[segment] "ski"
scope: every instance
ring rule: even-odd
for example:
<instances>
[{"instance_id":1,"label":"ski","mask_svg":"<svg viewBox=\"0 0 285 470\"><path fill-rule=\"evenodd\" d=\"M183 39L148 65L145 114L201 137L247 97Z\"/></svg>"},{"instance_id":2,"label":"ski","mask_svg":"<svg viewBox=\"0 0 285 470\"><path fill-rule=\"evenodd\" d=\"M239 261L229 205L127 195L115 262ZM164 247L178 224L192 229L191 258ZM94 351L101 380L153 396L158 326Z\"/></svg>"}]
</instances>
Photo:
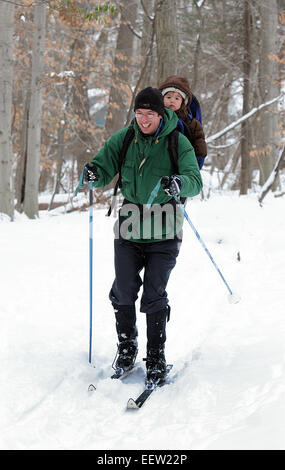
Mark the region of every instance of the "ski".
<instances>
[{"instance_id":1,"label":"ski","mask_svg":"<svg viewBox=\"0 0 285 470\"><path fill-rule=\"evenodd\" d=\"M90 384L88 387L88 392L92 392L96 390L96 388L94 384Z\"/></svg>"},{"instance_id":2,"label":"ski","mask_svg":"<svg viewBox=\"0 0 285 470\"><path fill-rule=\"evenodd\" d=\"M111 379L121 379L121 380L125 378L130 374L135 371L138 366L136 363L134 366L129 369L125 369L121 368L116 369L114 374L111 377Z\"/></svg>"},{"instance_id":3,"label":"ski","mask_svg":"<svg viewBox=\"0 0 285 470\"><path fill-rule=\"evenodd\" d=\"M174 365L170 364L168 365L167 366L166 377L158 382L146 382L145 389L137 398L137 399L130 398L127 403L127 409L130 410L136 410L140 409L154 391L168 383L167 378L167 376Z\"/></svg>"},{"instance_id":4,"label":"ski","mask_svg":"<svg viewBox=\"0 0 285 470\"><path fill-rule=\"evenodd\" d=\"M115 373L109 377L112 379L118 379L122 380L124 379L132 373L139 368L139 363L136 363L132 368L125 370L121 368L115 369ZM88 387L88 391L91 392L95 391L96 390L96 386L95 385L91 383Z\"/></svg>"}]
</instances>

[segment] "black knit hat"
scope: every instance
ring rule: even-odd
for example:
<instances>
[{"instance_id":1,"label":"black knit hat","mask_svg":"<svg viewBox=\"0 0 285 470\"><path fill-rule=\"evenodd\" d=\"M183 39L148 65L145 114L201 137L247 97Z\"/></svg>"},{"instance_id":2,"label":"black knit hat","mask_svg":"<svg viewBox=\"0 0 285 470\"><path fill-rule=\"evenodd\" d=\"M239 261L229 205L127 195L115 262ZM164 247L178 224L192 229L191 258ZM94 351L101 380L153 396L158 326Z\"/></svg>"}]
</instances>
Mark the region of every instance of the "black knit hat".
<instances>
[{"instance_id":1,"label":"black knit hat","mask_svg":"<svg viewBox=\"0 0 285 470\"><path fill-rule=\"evenodd\" d=\"M159 115L163 116L165 111L163 97L162 93L158 89L150 87L147 87L138 93L135 99L134 112L138 109L149 109L153 111L156 111Z\"/></svg>"}]
</instances>

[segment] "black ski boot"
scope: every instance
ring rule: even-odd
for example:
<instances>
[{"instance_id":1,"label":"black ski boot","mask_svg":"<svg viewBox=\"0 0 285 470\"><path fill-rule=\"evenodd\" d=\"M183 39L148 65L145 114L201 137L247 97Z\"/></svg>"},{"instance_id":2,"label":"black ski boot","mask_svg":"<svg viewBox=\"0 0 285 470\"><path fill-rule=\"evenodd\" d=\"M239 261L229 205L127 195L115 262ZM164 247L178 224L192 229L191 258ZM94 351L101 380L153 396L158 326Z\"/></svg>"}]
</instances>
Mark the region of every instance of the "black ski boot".
<instances>
[{"instance_id":1,"label":"black ski boot","mask_svg":"<svg viewBox=\"0 0 285 470\"><path fill-rule=\"evenodd\" d=\"M118 344L118 349L116 358L114 362L114 369L117 370L123 369L125 372L132 369L135 363L136 358L138 350L137 340L127 340Z\"/></svg>"},{"instance_id":2,"label":"black ski boot","mask_svg":"<svg viewBox=\"0 0 285 470\"><path fill-rule=\"evenodd\" d=\"M147 353L146 364L147 374L146 378L146 382L149 383L157 384L164 380L167 373L167 365L164 352L164 347L157 349L148 349Z\"/></svg>"},{"instance_id":3,"label":"black ski boot","mask_svg":"<svg viewBox=\"0 0 285 470\"><path fill-rule=\"evenodd\" d=\"M147 368L146 382L156 384L164 380L167 373L167 365L164 350L166 338L166 324L170 315L170 307L167 306L165 309L151 314L147 314L147 347L146 370Z\"/></svg>"},{"instance_id":4,"label":"black ski boot","mask_svg":"<svg viewBox=\"0 0 285 470\"><path fill-rule=\"evenodd\" d=\"M116 371L118 370L127 371L133 368L136 358L138 350L137 339L136 317L135 310L134 306L115 306L116 328L119 342L117 354L115 358L113 363L113 367Z\"/></svg>"}]
</instances>

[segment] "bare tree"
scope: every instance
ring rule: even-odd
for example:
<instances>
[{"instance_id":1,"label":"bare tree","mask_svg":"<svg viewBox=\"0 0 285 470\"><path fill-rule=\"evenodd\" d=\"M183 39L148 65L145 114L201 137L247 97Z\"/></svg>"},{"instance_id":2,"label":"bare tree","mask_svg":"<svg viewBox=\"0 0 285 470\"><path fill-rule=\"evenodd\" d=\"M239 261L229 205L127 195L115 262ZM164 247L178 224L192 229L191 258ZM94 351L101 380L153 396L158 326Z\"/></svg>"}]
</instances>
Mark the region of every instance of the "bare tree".
<instances>
[{"instance_id":1,"label":"bare tree","mask_svg":"<svg viewBox=\"0 0 285 470\"><path fill-rule=\"evenodd\" d=\"M28 145L27 162L25 184L24 211L29 218L35 218L38 214L38 196L39 174L39 168L41 149L41 123L42 111L41 88L41 82L43 66L44 45L46 16L46 4L44 0L36 0L34 22L33 48L32 53L32 68L31 91L31 99L29 113L28 140Z\"/></svg>"},{"instance_id":2,"label":"bare tree","mask_svg":"<svg viewBox=\"0 0 285 470\"><path fill-rule=\"evenodd\" d=\"M141 47L142 59L140 73L133 91L131 102L129 108L129 110L127 114L126 123L130 123L132 114L135 97L138 91L146 87L147 86L151 86L152 82L154 82L153 86L157 86L156 77L154 79L152 72L153 57L153 53L155 42L155 12L153 17L151 17L146 9L145 3L141 0L143 7L144 12L150 22L147 34L147 38L142 39ZM143 31L143 36L145 32L145 22L144 20ZM152 1L147 3L150 8L152 5Z\"/></svg>"},{"instance_id":3,"label":"bare tree","mask_svg":"<svg viewBox=\"0 0 285 470\"><path fill-rule=\"evenodd\" d=\"M152 35L154 19L153 11L154 7L154 0L141 0L141 4L143 8L144 13L143 18L142 33L141 46L141 66L142 74L140 82L140 89L143 89L148 86L152 86L151 85L152 76L153 54L149 52L152 51L153 44ZM156 75L155 77L155 86L156 84Z\"/></svg>"},{"instance_id":4,"label":"bare tree","mask_svg":"<svg viewBox=\"0 0 285 470\"><path fill-rule=\"evenodd\" d=\"M277 85L278 73L278 66L275 57L277 57L277 36L276 34L278 22L278 17L277 0L272 0L269 2L262 0L260 4L261 26L261 43L260 54L259 77L259 92L262 102L268 101L278 95L279 90ZM271 173L275 163L277 151L276 132L278 126L277 105L271 108L271 112L262 113L259 123L259 133L258 131L259 144L260 185L264 183Z\"/></svg>"},{"instance_id":5,"label":"bare tree","mask_svg":"<svg viewBox=\"0 0 285 470\"><path fill-rule=\"evenodd\" d=\"M5 213L13 219L14 211L14 207L12 185L12 151L11 128L12 91L13 85L13 46L14 14L14 3L8 3L0 2L0 212Z\"/></svg>"},{"instance_id":6,"label":"bare tree","mask_svg":"<svg viewBox=\"0 0 285 470\"><path fill-rule=\"evenodd\" d=\"M129 23L135 19L137 7L132 0L123 0L121 3L121 17L117 40L115 55L113 66L111 87L109 97L108 112L105 125L105 137L107 138L122 127L124 124L127 111L131 95L131 91L129 86L130 64L132 53L134 35L129 27Z\"/></svg>"},{"instance_id":7,"label":"bare tree","mask_svg":"<svg viewBox=\"0 0 285 470\"><path fill-rule=\"evenodd\" d=\"M28 89L25 95L25 99L23 104L24 112L23 110L22 124L20 132L20 148L19 150L20 156L17 163L15 182L16 210L19 212L23 212L23 205L25 194L25 176L26 172L27 152L28 121L29 112L30 104L30 89Z\"/></svg>"},{"instance_id":8,"label":"bare tree","mask_svg":"<svg viewBox=\"0 0 285 470\"><path fill-rule=\"evenodd\" d=\"M168 77L168 76L176 74L177 70L178 43L177 28L177 11L176 0L156 0L155 7L155 21L156 29L157 51L157 82L160 83Z\"/></svg>"},{"instance_id":9,"label":"bare tree","mask_svg":"<svg viewBox=\"0 0 285 470\"><path fill-rule=\"evenodd\" d=\"M250 84L249 81L250 80L251 58L251 20L250 9L248 0L244 0L244 47L243 70L243 116L249 112ZM245 120L241 125L241 164L240 187L240 194L242 195L246 194L249 187L250 168L249 167L250 163L249 152L249 124Z\"/></svg>"}]
</instances>

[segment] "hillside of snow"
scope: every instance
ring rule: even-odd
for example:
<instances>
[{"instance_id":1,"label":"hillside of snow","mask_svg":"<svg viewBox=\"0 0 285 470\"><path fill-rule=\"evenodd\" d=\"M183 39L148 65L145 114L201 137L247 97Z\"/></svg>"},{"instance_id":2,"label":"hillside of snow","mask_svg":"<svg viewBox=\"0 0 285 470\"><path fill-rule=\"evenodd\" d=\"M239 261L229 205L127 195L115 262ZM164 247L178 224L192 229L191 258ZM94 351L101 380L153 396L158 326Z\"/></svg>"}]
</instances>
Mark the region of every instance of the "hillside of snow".
<instances>
[{"instance_id":1,"label":"hillside of snow","mask_svg":"<svg viewBox=\"0 0 285 470\"><path fill-rule=\"evenodd\" d=\"M182 248L167 289L172 309L167 329L166 358L174 366L170 375L171 383L155 392L140 411L125 411L128 397L135 397L143 390L145 345L145 315L138 311L140 369L123 382L110 380L116 348L114 315L107 296L114 276L113 261L113 217L105 218L106 210L94 210L94 263L93 346L92 367L88 362L89 328L89 212L75 212L64 215L57 209L49 213L42 211L38 220L30 220L18 213L13 223L0 216L0 326L1 357L0 448L17 450L140 449L285 449L285 216L285 199L267 195L261 208L254 194L241 197L231 193L212 195L208 200L192 199L187 206L187 212L230 286L242 298L238 304L230 304L226 287L190 227L185 220ZM93 394L87 391L91 382L97 386Z\"/></svg>"}]
</instances>

